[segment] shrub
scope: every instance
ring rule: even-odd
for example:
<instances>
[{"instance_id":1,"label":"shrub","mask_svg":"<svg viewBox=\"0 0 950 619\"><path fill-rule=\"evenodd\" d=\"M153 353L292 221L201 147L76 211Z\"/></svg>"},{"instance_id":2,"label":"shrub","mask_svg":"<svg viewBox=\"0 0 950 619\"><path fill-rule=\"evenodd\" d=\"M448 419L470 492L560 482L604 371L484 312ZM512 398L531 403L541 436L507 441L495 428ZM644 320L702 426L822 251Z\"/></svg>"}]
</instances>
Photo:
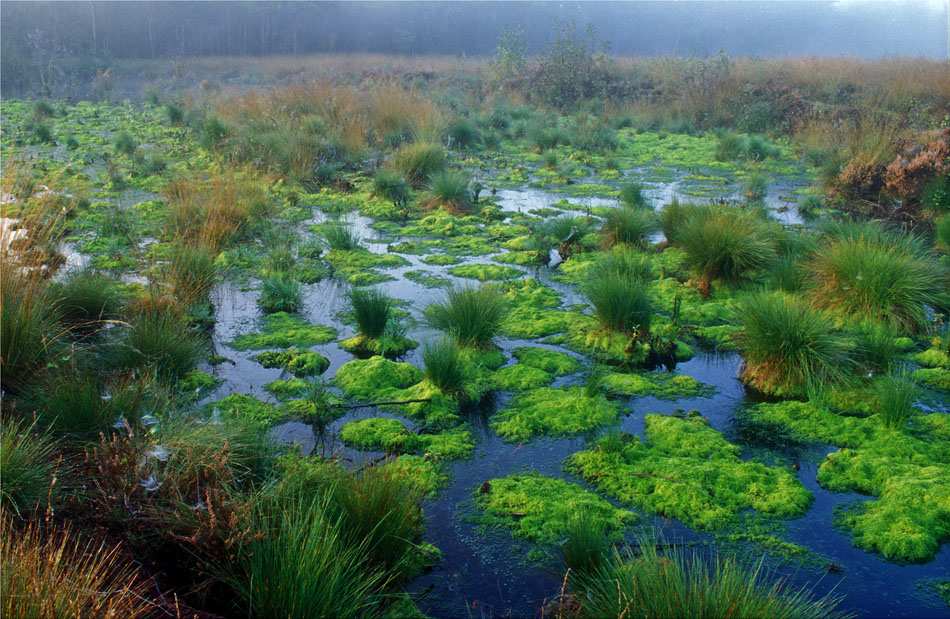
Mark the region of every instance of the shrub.
<instances>
[{"instance_id":1,"label":"shrub","mask_svg":"<svg viewBox=\"0 0 950 619\"><path fill-rule=\"evenodd\" d=\"M419 188L434 174L445 168L445 155L441 145L421 142L404 145L395 152L390 162L392 167L403 175L413 187Z\"/></svg>"},{"instance_id":2,"label":"shrub","mask_svg":"<svg viewBox=\"0 0 950 619\"><path fill-rule=\"evenodd\" d=\"M776 292L754 294L739 304L735 315L742 329L736 341L745 361L739 378L746 384L766 393L782 396L802 396L812 389L847 379L854 364L851 355L851 343L836 331L834 321L827 315L812 308L811 304L799 297Z\"/></svg>"},{"instance_id":3,"label":"shrub","mask_svg":"<svg viewBox=\"0 0 950 619\"><path fill-rule=\"evenodd\" d=\"M700 291L707 294L713 279L721 279L730 282L735 282L747 276L753 271L764 267L774 256L774 246L762 223L746 213L735 208L719 206L692 207L674 234L675 243L685 251L685 263L698 275Z\"/></svg>"},{"instance_id":4,"label":"shrub","mask_svg":"<svg viewBox=\"0 0 950 619\"><path fill-rule=\"evenodd\" d=\"M136 143L131 134L126 131L121 131L116 136L113 143L117 152L127 155L132 155L136 148Z\"/></svg>"},{"instance_id":5,"label":"shrub","mask_svg":"<svg viewBox=\"0 0 950 619\"><path fill-rule=\"evenodd\" d=\"M314 499L297 496L285 501L262 498L256 500L246 523L250 534L234 553L234 558L227 565L213 564L213 571L236 595L240 615L276 617L371 617L379 615L375 597L388 583L388 575L381 570L365 567L366 556L370 549L370 541L355 541L350 538L349 524L327 513L330 501L324 497Z\"/></svg>"},{"instance_id":6,"label":"shrub","mask_svg":"<svg viewBox=\"0 0 950 619\"><path fill-rule=\"evenodd\" d=\"M33 106L33 116L38 119L51 117L55 115L55 109L49 102L43 99L40 99L35 102Z\"/></svg>"},{"instance_id":7,"label":"shrub","mask_svg":"<svg viewBox=\"0 0 950 619\"><path fill-rule=\"evenodd\" d=\"M69 529L43 536L35 524L23 530L14 530L5 514L0 519L0 550L4 559L4 568L0 574L0 615L14 619L44 617L127 617L131 619L153 615L156 606L146 599L148 581L138 579L135 569L119 565L119 547L110 548L102 544L77 541L75 533Z\"/></svg>"},{"instance_id":8,"label":"shrub","mask_svg":"<svg viewBox=\"0 0 950 619\"><path fill-rule=\"evenodd\" d=\"M429 195L425 201L427 208L433 208L441 206L451 213L461 214L469 211L472 206L472 195L469 189L470 178L463 173L451 172L436 172L431 178Z\"/></svg>"},{"instance_id":9,"label":"shrub","mask_svg":"<svg viewBox=\"0 0 950 619\"><path fill-rule=\"evenodd\" d=\"M575 580L575 599L582 609L579 615L583 617L622 617L634 614L650 617L688 617L701 616L731 618L755 617L798 618L827 618L845 616L834 611L839 599L827 597L814 599L808 589L789 589L785 580L775 580L765 571L761 560L746 569L733 557L717 557L710 566L695 552L684 552L675 548L660 553L657 540L643 537L638 544L639 555L616 552L598 567L588 566Z\"/></svg>"},{"instance_id":10,"label":"shrub","mask_svg":"<svg viewBox=\"0 0 950 619\"><path fill-rule=\"evenodd\" d=\"M429 320L434 327L450 334L460 345L481 348L489 347L500 328L504 317L504 298L502 294L489 287L473 288L455 286L447 290L445 302L429 306L427 312Z\"/></svg>"},{"instance_id":11,"label":"shrub","mask_svg":"<svg viewBox=\"0 0 950 619\"><path fill-rule=\"evenodd\" d=\"M422 353L425 377L442 392L449 395L456 395L463 392L466 378L463 359L455 341L447 338L442 338L433 343L429 342L424 345Z\"/></svg>"},{"instance_id":12,"label":"shrub","mask_svg":"<svg viewBox=\"0 0 950 619\"><path fill-rule=\"evenodd\" d=\"M28 518L49 500L53 500L59 491L54 484L58 466L54 459L56 445L45 433L38 431L36 425L12 420L6 416L0 419L0 470L3 476L3 482L0 486L0 505L5 513L12 512L22 518Z\"/></svg>"},{"instance_id":13,"label":"shrub","mask_svg":"<svg viewBox=\"0 0 950 619\"><path fill-rule=\"evenodd\" d=\"M355 287L348 290L347 297L360 334L368 338L377 339L381 338L386 331L387 325L393 318L394 302L378 288Z\"/></svg>"},{"instance_id":14,"label":"shrub","mask_svg":"<svg viewBox=\"0 0 950 619\"><path fill-rule=\"evenodd\" d=\"M263 279L261 286L261 292L258 302L259 307L266 313L286 312L293 313L298 311L302 303L302 289L300 283L294 279L285 274Z\"/></svg>"},{"instance_id":15,"label":"shrub","mask_svg":"<svg viewBox=\"0 0 950 619\"><path fill-rule=\"evenodd\" d=\"M914 404L919 394L916 384L905 375L891 375L879 380L874 387L880 403L878 415L885 426L891 428L901 428L914 413Z\"/></svg>"},{"instance_id":16,"label":"shrub","mask_svg":"<svg viewBox=\"0 0 950 619\"><path fill-rule=\"evenodd\" d=\"M616 278L601 273L587 281L583 289L594 308L594 314L604 327L610 330L629 334L638 333L645 335L649 333L652 317L653 305L647 288L641 280Z\"/></svg>"},{"instance_id":17,"label":"shrub","mask_svg":"<svg viewBox=\"0 0 950 619\"><path fill-rule=\"evenodd\" d=\"M767 194L769 174L757 167L751 170L747 173L743 182L742 192L748 201L753 202L761 201Z\"/></svg>"},{"instance_id":18,"label":"shrub","mask_svg":"<svg viewBox=\"0 0 950 619\"><path fill-rule=\"evenodd\" d=\"M184 114L181 107L171 103L167 103L164 107L165 118L172 124L179 125L181 124L184 118Z\"/></svg>"},{"instance_id":19,"label":"shrub","mask_svg":"<svg viewBox=\"0 0 950 619\"><path fill-rule=\"evenodd\" d=\"M602 231L604 235L603 242L604 246L609 247L617 243L626 244L642 248L649 244L649 238L658 228L655 216L652 211L640 210L623 207L613 209L607 214Z\"/></svg>"},{"instance_id":20,"label":"shrub","mask_svg":"<svg viewBox=\"0 0 950 619\"><path fill-rule=\"evenodd\" d=\"M42 144L53 143L54 141L51 130L50 130L49 126L44 123L35 123L32 130L34 144L35 143Z\"/></svg>"},{"instance_id":21,"label":"shrub","mask_svg":"<svg viewBox=\"0 0 950 619\"><path fill-rule=\"evenodd\" d=\"M819 249L807 266L813 287L813 300L819 306L835 312L846 318L879 320L904 333L919 333L927 328L927 306L940 306L946 302L950 285L945 271L919 238L910 235L890 232L874 224L840 225L827 230Z\"/></svg>"},{"instance_id":22,"label":"shrub","mask_svg":"<svg viewBox=\"0 0 950 619\"><path fill-rule=\"evenodd\" d=\"M643 194L642 187L639 183L633 182L628 182L621 185L619 191L619 199L622 204L628 207L639 209L647 209L652 210L651 206L646 198Z\"/></svg>"}]
</instances>

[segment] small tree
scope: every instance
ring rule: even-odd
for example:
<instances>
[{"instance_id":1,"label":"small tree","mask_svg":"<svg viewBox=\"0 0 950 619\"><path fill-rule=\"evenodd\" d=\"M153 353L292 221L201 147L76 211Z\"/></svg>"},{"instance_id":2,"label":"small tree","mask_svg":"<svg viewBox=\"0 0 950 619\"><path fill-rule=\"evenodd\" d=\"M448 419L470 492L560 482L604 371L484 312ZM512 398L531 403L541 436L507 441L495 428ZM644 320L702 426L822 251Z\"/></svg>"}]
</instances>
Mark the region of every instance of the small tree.
<instances>
[{"instance_id":1,"label":"small tree","mask_svg":"<svg viewBox=\"0 0 950 619\"><path fill-rule=\"evenodd\" d=\"M597 51L596 30L590 23L584 35L579 35L575 22L565 23L556 21L554 25L554 38L548 44L548 49L540 61L534 76L537 94L544 103L562 108L570 106L597 93L598 89L603 90L606 85L605 74L609 44L603 41Z\"/></svg>"},{"instance_id":2,"label":"small tree","mask_svg":"<svg viewBox=\"0 0 950 619\"><path fill-rule=\"evenodd\" d=\"M495 56L491 63L492 72L496 80L503 83L515 80L524 74L526 67L526 48L523 37L523 32L520 27L514 28L505 26L498 39Z\"/></svg>"}]
</instances>

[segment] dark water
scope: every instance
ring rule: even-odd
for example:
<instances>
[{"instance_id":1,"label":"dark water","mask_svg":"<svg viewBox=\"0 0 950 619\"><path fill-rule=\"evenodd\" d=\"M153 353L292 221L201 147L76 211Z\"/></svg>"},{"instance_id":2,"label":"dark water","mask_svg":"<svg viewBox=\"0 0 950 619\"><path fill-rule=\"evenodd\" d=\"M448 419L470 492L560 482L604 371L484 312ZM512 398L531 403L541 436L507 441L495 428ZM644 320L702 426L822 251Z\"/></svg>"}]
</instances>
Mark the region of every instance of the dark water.
<instances>
[{"instance_id":1,"label":"dark water","mask_svg":"<svg viewBox=\"0 0 950 619\"><path fill-rule=\"evenodd\" d=\"M521 446L504 442L488 430L487 417L508 400L508 394L497 394L492 400L468 411L478 443L474 459L446 464L452 484L424 506L428 521L425 537L443 552L443 562L409 586L424 613L442 617L491 616L507 615L530 617L539 615L542 602L559 594L562 579L527 560L530 546L502 531L484 532L471 521L473 492L485 480L531 470L583 484L560 470L566 458L587 446L584 438L564 440L543 439ZM832 591L846 598L841 608L866 617L948 617L950 609L937 605L917 588L919 580L950 577L950 546L945 544L936 559L924 566L899 566L852 547L848 536L831 526L834 507L862 497L828 492L815 483L817 467L830 448L818 447L790 454L800 466L800 481L816 495L814 505L804 517L788 522L786 538L836 563L842 572L829 575L823 568L777 565L776 576L787 576L794 586L811 585L819 595ZM736 377L740 360L737 355L701 355L675 369L718 389L711 398L687 398L671 402L645 397L626 402L628 414L620 420L619 429L641 435L646 413L670 414L675 409L699 409L714 427L742 446L741 435L735 431L735 413L749 403ZM213 396L214 400L234 391L269 399L262 385L285 376L280 369L265 369L249 359L255 352L236 352L225 345L238 334L258 330L257 291L244 291L227 282L217 289L217 320L214 336L220 353L235 361L215 369L226 381ZM421 342L436 335L421 322L424 307L441 299L441 293L400 277L407 270L422 269L455 281L445 267L423 264L418 256L404 255L411 266L383 271L398 278L380 285L389 295L405 301L414 323L408 335ZM298 443L305 452L334 453L360 460L373 458L380 454L354 454L333 439L340 426L353 419L393 415L370 408L354 410L331 426L324 437L315 437L309 426L292 422L274 429L282 441ZM336 327L344 338L354 331L337 314L345 305L346 283L331 279L307 287L303 313L312 322ZM510 210L544 208L561 197L538 189L498 191L501 205ZM644 522L671 538L703 542L710 540L675 521L644 515ZM333 344L313 348L331 360L327 378L353 357ZM584 301L571 287L550 283L550 270L522 269L565 294L565 306ZM368 241L378 240L366 217L350 216L351 224ZM537 343L503 339L498 342L509 356L514 347ZM372 251L386 252L385 243L364 242ZM465 259L466 263L491 263L491 256ZM404 359L421 367L417 350ZM558 384L579 381L577 375L558 379ZM779 186L772 203L789 187ZM584 198L570 200L585 206ZM751 445L746 456L756 453Z\"/></svg>"}]
</instances>

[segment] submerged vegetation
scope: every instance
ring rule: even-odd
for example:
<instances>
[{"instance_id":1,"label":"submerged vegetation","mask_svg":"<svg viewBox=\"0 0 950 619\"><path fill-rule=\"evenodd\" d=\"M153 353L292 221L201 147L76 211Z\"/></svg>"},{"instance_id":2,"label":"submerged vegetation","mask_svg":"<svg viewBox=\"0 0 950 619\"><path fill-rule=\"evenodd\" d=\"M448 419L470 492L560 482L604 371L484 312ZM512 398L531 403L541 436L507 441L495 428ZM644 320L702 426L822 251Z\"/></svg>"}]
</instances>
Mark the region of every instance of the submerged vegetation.
<instances>
[{"instance_id":1,"label":"submerged vegetation","mask_svg":"<svg viewBox=\"0 0 950 619\"><path fill-rule=\"evenodd\" d=\"M141 101L3 100L2 149L0 511L5 566L0 605L9 616L411 616L539 614L540 598L510 609L511 591L489 591L470 574L543 588L557 616L840 616L895 573L889 563L931 562L950 542L950 367L947 155L945 66L922 60L617 59L597 52L595 36L562 23L540 57L529 59L515 32L502 35L495 63L427 58L272 58L238 65L226 59L143 61L158 77ZM810 576L839 569L833 525L876 562L877 580L826 598L766 568L775 557ZM668 523L703 531L703 549L650 536L649 527ZM462 562L457 583L430 569L444 540ZM126 73L96 73L96 98L107 98ZM867 495L829 513L830 492ZM735 545L763 559L735 558Z\"/></svg>"}]
</instances>

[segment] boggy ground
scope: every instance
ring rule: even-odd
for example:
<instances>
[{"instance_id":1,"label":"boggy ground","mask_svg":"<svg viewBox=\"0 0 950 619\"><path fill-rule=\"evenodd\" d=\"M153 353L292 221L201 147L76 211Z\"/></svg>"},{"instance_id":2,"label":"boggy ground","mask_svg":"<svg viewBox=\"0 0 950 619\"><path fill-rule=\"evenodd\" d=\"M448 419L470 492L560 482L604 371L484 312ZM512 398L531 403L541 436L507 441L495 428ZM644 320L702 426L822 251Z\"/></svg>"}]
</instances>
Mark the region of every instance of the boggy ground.
<instances>
[{"instance_id":1,"label":"boggy ground","mask_svg":"<svg viewBox=\"0 0 950 619\"><path fill-rule=\"evenodd\" d=\"M75 358L109 348L126 323L142 334L140 300L167 286L183 307L166 328L198 333L203 341L174 366L153 355L139 369L161 364L160 386L172 404L149 408L143 426L163 429L178 417L262 432L278 441L262 477L281 487L322 487L342 462L353 468L389 455L384 468L408 484L427 518L403 561L381 563L396 576L374 593L408 591L419 611L436 616L472 613L530 615L561 590L562 576L543 571L579 512L624 545L646 528L709 555L728 550L766 556L782 576L844 597L839 609L870 615L936 616L946 612L935 599L950 574L950 430L948 424L947 258L939 239L893 241L880 225L826 228L837 207L800 141L723 132L679 132L579 114L544 121L530 106L496 105L451 118L443 105L393 86L372 91L375 103L358 109L363 134L351 135L317 88L180 103L44 103L6 100L3 105L4 216L39 230L39 216L62 210L65 223L46 249L59 270L45 286L69 285L85 267L113 287L118 307L103 333L66 338ZM460 337L454 388L446 387L427 348L441 337L430 307L443 301L447 288L478 285L496 293L504 309L487 339L474 345ZM4 418L52 420L58 450L75 459L76 434L31 388L60 393L42 380L70 361L68 353L10 374L12 354L4 349ZM887 244L905 248L889 261L909 266L883 285L909 292L881 301L873 288L859 304L833 300L862 286L865 253ZM190 581L166 576L168 541L157 550L131 543L123 552L148 559L149 575L165 587L179 587L189 605L221 613L230 579L219 575L207 599L189 593ZM374 338L352 312L347 290L374 285L394 301L388 321ZM192 448L159 432L135 444L158 460ZM67 520L93 501L77 492L61 511ZM202 526L180 530L175 543L202 544ZM113 535L125 525L92 520L89 530ZM377 602L394 614L410 613L411 601ZM923 204L921 222L940 216L940 202ZM84 442L115 422L108 410ZM459 171L460 183L434 177L442 167ZM619 297L645 299L635 308L611 303ZM787 355L755 339L784 342ZM593 283L630 282L619 292ZM15 242L5 265L23 256ZM83 325L106 317L100 307ZM198 258L181 248L205 248Z\"/></svg>"}]
</instances>

